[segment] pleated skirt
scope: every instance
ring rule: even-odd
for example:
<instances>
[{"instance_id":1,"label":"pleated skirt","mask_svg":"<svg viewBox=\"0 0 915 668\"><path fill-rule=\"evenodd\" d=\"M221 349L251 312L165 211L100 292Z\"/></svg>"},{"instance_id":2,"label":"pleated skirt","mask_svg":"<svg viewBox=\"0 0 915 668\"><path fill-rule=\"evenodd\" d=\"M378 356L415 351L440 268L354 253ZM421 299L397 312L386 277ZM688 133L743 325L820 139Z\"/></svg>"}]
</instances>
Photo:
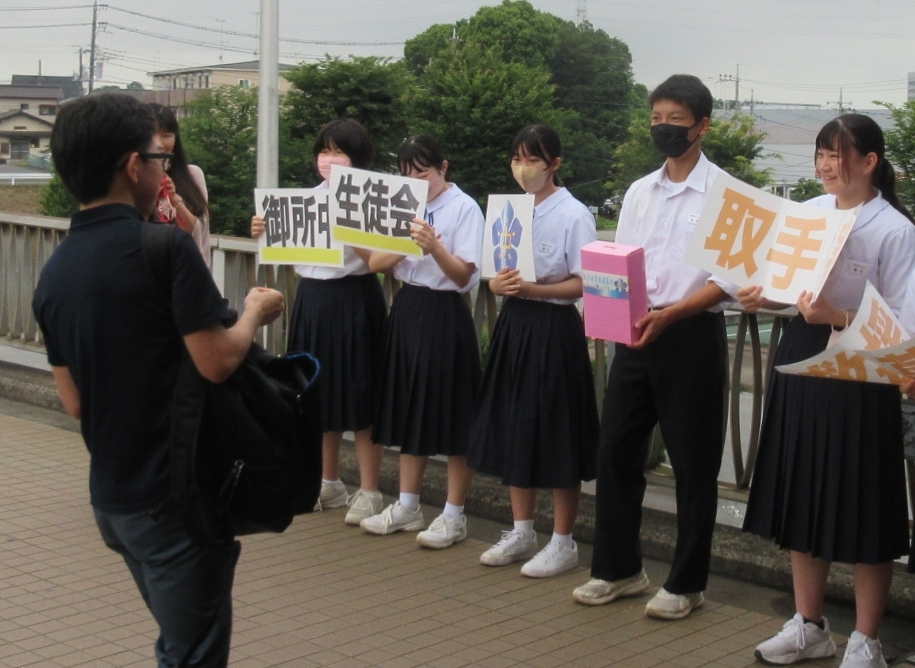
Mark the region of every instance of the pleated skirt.
<instances>
[{"instance_id":1,"label":"pleated skirt","mask_svg":"<svg viewBox=\"0 0 915 668\"><path fill-rule=\"evenodd\" d=\"M499 477L504 484L524 488L571 488L595 477L599 424L592 372L582 320L575 307L511 297L505 301L492 335L488 359L483 378L468 463L475 470Z\"/></svg>"},{"instance_id":2,"label":"pleated skirt","mask_svg":"<svg viewBox=\"0 0 915 668\"><path fill-rule=\"evenodd\" d=\"M380 393L387 309L379 280L374 273L327 280L304 278L300 280L290 319L287 351L309 351L322 363L319 384L324 431L358 431L370 427Z\"/></svg>"},{"instance_id":3,"label":"pleated skirt","mask_svg":"<svg viewBox=\"0 0 915 668\"><path fill-rule=\"evenodd\" d=\"M894 560L909 551L907 507L900 394L896 386L773 373L769 386L758 456L743 530L773 539L783 548L813 555L828 561L875 564ZM822 325L810 325L801 317L795 317L789 324L776 353L775 364L799 362L825 350L831 327Z\"/></svg>"},{"instance_id":4,"label":"pleated skirt","mask_svg":"<svg viewBox=\"0 0 915 668\"><path fill-rule=\"evenodd\" d=\"M400 446L401 453L420 456L443 455L466 456L477 390L481 374L479 349L469 308L460 293L404 284L395 296L389 319L385 348L381 396L374 424L373 441L384 445Z\"/></svg>"}]
</instances>

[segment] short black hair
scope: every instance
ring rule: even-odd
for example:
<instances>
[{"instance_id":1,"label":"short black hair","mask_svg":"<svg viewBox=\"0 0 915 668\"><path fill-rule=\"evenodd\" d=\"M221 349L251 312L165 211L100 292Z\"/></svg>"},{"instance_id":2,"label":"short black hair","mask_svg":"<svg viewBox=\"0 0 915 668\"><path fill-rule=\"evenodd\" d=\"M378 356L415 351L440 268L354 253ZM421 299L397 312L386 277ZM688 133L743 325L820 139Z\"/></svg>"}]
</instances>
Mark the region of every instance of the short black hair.
<instances>
[{"instance_id":1,"label":"short black hair","mask_svg":"<svg viewBox=\"0 0 915 668\"><path fill-rule=\"evenodd\" d=\"M705 118L711 118L713 107L713 98L711 92L700 79L692 75L682 74L677 74L671 76L654 89L649 96L649 108L653 107L657 101L668 100L684 106L690 110L696 123L701 122Z\"/></svg>"},{"instance_id":2,"label":"short black hair","mask_svg":"<svg viewBox=\"0 0 915 668\"><path fill-rule=\"evenodd\" d=\"M511 152L513 158L522 150L529 155L539 158L549 165L557 158L562 158L562 146L559 134L550 126L543 124L531 124L519 131L513 141ZM554 171L553 178L554 185L560 186L558 174Z\"/></svg>"},{"instance_id":3,"label":"short black hair","mask_svg":"<svg viewBox=\"0 0 915 668\"><path fill-rule=\"evenodd\" d=\"M313 148L313 155L316 160L322 150L335 147L349 157L353 167L364 169L371 167L374 151L372 141L366 129L355 119L348 118L331 121L317 131Z\"/></svg>"},{"instance_id":4,"label":"short black hair","mask_svg":"<svg viewBox=\"0 0 915 668\"><path fill-rule=\"evenodd\" d=\"M116 174L131 153L146 151L158 129L155 115L149 106L130 96L113 93L104 93L76 99L61 106L51 133L51 150L55 170L66 188L82 205L106 196L110 189Z\"/></svg>"},{"instance_id":5,"label":"short black hair","mask_svg":"<svg viewBox=\"0 0 915 668\"><path fill-rule=\"evenodd\" d=\"M434 168L441 171L446 160L444 149L438 141L429 135L417 135L405 139L398 152L397 157L398 166L402 174L406 173L410 167L417 171L423 171Z\"/></svg>"}]
</instances>

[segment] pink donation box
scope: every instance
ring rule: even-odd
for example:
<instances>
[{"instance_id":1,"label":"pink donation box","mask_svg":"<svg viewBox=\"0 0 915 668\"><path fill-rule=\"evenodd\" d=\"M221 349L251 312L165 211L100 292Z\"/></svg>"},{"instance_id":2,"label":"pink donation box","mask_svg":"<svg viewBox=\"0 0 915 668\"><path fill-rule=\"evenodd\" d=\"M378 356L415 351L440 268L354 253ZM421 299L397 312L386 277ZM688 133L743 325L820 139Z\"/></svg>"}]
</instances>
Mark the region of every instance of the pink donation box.
<instances>
[{"instance_id":1,"label":"pink donation box","mask_svg":"<svg viewBox=\"0 0 915 668\"><path fill-rule=\"evenodd\" d=\"M633 325L648 312L648 304L645 275L644 251L641 247L631 246L604 241L595 241L584 246L581 250L585 332L588 337L630 344L639 340L641 333Z\"/></svg>"}]
</instances>

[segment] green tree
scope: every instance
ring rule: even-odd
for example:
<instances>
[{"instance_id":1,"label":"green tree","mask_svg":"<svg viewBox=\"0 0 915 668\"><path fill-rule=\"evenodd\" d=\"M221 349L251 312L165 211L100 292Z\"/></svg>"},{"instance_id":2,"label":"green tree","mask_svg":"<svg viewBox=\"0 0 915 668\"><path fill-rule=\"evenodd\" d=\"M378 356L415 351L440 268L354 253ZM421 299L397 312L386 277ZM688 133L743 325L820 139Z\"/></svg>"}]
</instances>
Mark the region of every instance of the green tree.
<instances>
[{"instance_id":1,"label":"green tree","mask_svg":"<svg viewBox=\"0 0 915 668\"><path fill-rule=\"evenodd\" d=\"M43 215L64 218L69 218L79 210L79 204L76 200L66 189L58 175L54 173L51 180L43 186L39 196L39 213Z\"/></svg>"},{"instance_id":2,"label":"green tree","mask_svg":"<svg viewBox=\"0 0 915 668\"><path fill-rule=\"evenodd\" d=\"M712 118L710 130L702 140L702 150L710 160L736 178L757 187L762 187L770 183L771 177L769 170L761 170L753 167L753 160L767 155L762 144L766 134L755 130L752 117L741 114L728 118ZM630 127L631 139L618 147L614 155L613 177L608 183L608 190L614 194L622 195L635 180L661 167L665 157L654 148L650 133L650 116L646 109L635 119Z\"/></svg>"},{"instance_id":3,"label":"green tree","mask_svg":"<svg viewBox=\"0 0 915 668\"><path fill-rule=\"evenodd\" d=\"M563 131L571 113L554 109L552 103L553 88L545 71L518 63L505 63L497 50L454 48L438 55L427 69L420 85L413 89L407 101L413 115L412 132L431 134L441 141L451 158L449 176L471 195L480 199L491 193L512 192L517 190L509 168L511 143L520 128L534 122L545 122Z\"/></svg>"},{"instance_id":4,"label":"green tree","mask_svg":"<svg viewBox=\"0 0 915 668\"><path fill-rule=\"evenodd\" d=\"M249 221L254 209L253 192L256 182L256 151L258 94L256 89L245 89L234 87L220 87L203 91L199 97L187 105L191 116L181 121L181 136L190 160L202 169L206 178L209 200L211 230L213 233L249 237Z\"/></svg>"},{"instance_id":5,"label":"green tree","mask_svg":"<svg viewBox=\"0 0 915 668\"><path fill-rule=\"evenodd\" d=\"M607 179L611 151L627 137L633 100L631 57L627 46L586 22L578 25L538 10L525 0L504 0L500 5L482 8L470 18L453 24L434 25L405 44L405 63L419 79L419 89L434 90L440 85L433 79L446 73L437 61L462 63L484 53L495 68L498 60L520 72L519 67L546 75L551 87L551 105L556 113L545 115L546 106L541 106L539 114L528 114L529 122L556 122L563 139L564 166L561 175L568 187L583 201L596 204L604 198L603 183ZM463 116L439 118L437 125L449 128L464 122ZM495 103L495 107L512 102L507 89ZM467 145L450 146L453 154L467 150ZM427 127L421 116L417 115L417 125ZM439 111L448 112L447 105L441 105Z\"/></svg>"},{"instance_id":6,"label":"green tree","mask_svg":"<svg viewBox=\"0 0 915 668\"><path fill-rule=\"evenodd\" d=\"M311 184L317 177L313 164L312 150L315 134L326 123L337 118L354 118L365 126L373 140L375 151L374 168L382 171L393 169L397 149L408 132L404 99L412 81L406 65L375 57L354 57L347 60L328 56L316 63L305 64L284 74L294 87L285 97L282 115L285 141L280 145L281 179L287 185Z\"/></svg>"},{"instance_id":7,"label":"green tree","mask_svg":"<svg viewBox=\"0 0 915 668\"><path fill-rule=\"evenodd\" d=\"M804 202L815 197L825 194L824 188L821 183L814 179L805 179L801 178L790 193L790 199L796 202Z\"/></svg>"},{"instance_id":8,"label":"green tree","mask_svg":"<svg viewBox=\"0 0 915 668\"><path fill-rule=\"evenodd\" d=\"M915 101L908 101L900 106L878 101L877 104L888 109L894 122L894 128L884 131L886 147L886 156L897 172L897 193L900 200L910 211L915 210Z\"/></svg>"}]
</instances>

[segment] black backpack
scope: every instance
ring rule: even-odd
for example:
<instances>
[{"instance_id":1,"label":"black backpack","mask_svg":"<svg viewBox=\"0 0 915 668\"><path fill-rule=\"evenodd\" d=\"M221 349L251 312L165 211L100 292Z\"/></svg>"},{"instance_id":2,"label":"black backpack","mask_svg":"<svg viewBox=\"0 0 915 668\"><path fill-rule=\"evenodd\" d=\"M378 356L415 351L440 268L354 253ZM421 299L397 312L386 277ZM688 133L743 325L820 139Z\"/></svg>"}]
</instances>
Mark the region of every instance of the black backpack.
<instances>
[{"instance_id":1,"label":"black backpack","mask_svg":"<svg viewBox=\"0 0 915 668\"><path fill-rule=\"evenodd\" d=\"M266 532L283 532L291 523L294 516L312 511L320 494L322 429L316 380L320 369L318 361L308 353L290 353L277 357L254 343L242 363L229 379L216 385L202 377L184 347L173 398L170 448L171 496L161 511L179 513L192 536L202 544L231 541L235 536ZM142 233L142 251L169 303L170 299L170 247L176 228L170 225L145 224Z\"/></svg>"}]
</instances>

